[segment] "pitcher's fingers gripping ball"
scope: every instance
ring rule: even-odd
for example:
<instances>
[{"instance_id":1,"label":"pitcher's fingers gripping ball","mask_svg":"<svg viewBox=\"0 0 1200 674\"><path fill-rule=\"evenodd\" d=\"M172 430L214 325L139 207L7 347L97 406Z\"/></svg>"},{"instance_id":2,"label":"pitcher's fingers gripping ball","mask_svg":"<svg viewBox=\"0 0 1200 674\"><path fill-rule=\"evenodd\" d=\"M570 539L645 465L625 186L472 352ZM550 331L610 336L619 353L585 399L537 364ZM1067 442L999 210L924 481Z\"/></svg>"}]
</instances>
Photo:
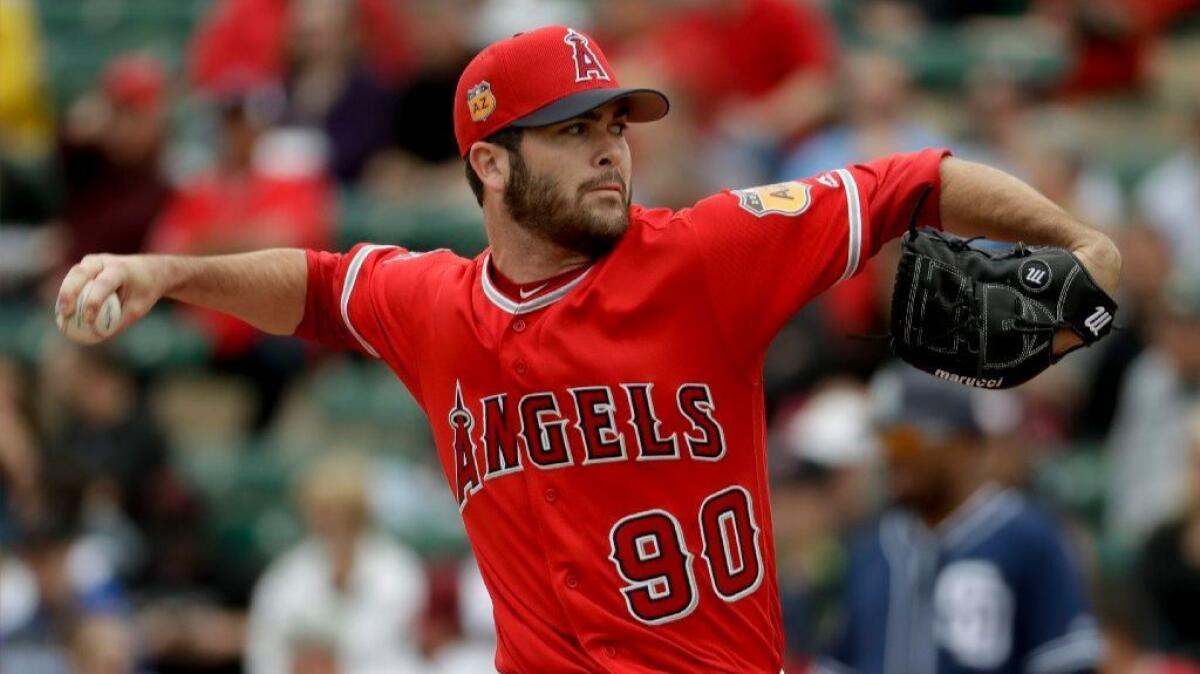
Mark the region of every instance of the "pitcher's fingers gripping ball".
<instances>
[{"instance_id":1,"label":"pitcher's fingers gripping ball","mask_svg":"<svg viewBox=\"0 0 1200 674\"><path fill-rule=\"evenodd\" d=\"M149 311L162 293L155 284L148 262L141 256L88 255L68 271L61 284L55 307L55 318L60 330L69 338L82 344L95 344L114 335Z\"/></svg>"},{"instance_id":2,"label":"pitcher's fingers gripping ball","mask_svg":"<svg viewBox=\"0 0 1200 674\"><path fill-rule=\"evenodd\" d=\"M116 293L111 291L100 303L99 308L93 320L88 320L85 308L93 294L97 294L97 283L89 280L79 293L72 313L69 318L65 318L61 310L56 310L55 315L56 324L61 332L71 340L84 344L96 344L113 335L121 324L122 308Z\"/></svg>"},{"instance_id":3,"label":"pitcher's fingers gripping ball","mask_svg":"<svg viewBox=\"0 0 1200 674\"><path fill-rule=\"evenodd\" d=\"M1109 333L1118 304L1098 285L1076 257L1065 248L1017 245L1012 251L995 255L971 246L969 241L945 236L933 229L911 229L905 236L894 288L891 322L892 348L896 355L916 367L944 379L979 388L1009 388L1028 381L1065 355L1054 351L1054 338L1059 329L1069 328L1089 346Z\"/></svg>"}]
</instances>

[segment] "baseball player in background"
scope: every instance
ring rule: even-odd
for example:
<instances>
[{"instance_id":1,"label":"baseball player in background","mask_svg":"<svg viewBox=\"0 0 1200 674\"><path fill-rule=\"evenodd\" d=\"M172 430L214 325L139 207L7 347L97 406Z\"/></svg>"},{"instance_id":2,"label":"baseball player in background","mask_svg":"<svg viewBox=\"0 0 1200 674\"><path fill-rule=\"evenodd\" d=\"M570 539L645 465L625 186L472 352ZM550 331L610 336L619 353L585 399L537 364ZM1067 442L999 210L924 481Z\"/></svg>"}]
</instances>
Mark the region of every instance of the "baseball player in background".
<instances>
[{"instance_id":1,"label":"baseball player in background","mask_svg":"<svg viewBox=\"0 0 1200 674\"><path fill-rule=\"evenodd\" d=\"M964 233L1071 248L1109 293L1117 284L1121 258L1112 243L1012 177L935 150L890 157L784 183L722 192L680 211L634 206L627 124L655 121L668 113L667 98L653 89L623 89L598 44L579 30L550 25L491 44L467 66L459 82L452 114L467 177L481 205L490 247L472 260L445 250L417 252L394 246L358 245L345 254L301 250L274 250L214 257L88 255L63 280L57 307L69 319L83 285L92 283L82 310L90 321L108 292L117 291L123 304L122 329L165 297L230 313L269 333L303 337L384 360L427 412L445 475L495 607L498 671L510 672L780 672L783 650L766 473L762 373L764 352L775 333L805 302L849 276L911 221ZM1067 350L1078 338L1064 330L1056 346Z\"/></svg>"},{"instance_id":2,"label":"baseball player in background","mask_svg":"<svg viewBox=\"0 0 1200 674\"><path fill-rule=\"evenodd\" d=\"M986 440L972 390L897 366L878 375L875 382L893 506L852 546L841 637L817 670L822 674L1079 674L1096 672L1102 657L1102 638L1087 605L1082 576L1064 543L1063 534L1050 515L1031 504L1022 494L985 478Z\"/></svg>"}]
</instances>

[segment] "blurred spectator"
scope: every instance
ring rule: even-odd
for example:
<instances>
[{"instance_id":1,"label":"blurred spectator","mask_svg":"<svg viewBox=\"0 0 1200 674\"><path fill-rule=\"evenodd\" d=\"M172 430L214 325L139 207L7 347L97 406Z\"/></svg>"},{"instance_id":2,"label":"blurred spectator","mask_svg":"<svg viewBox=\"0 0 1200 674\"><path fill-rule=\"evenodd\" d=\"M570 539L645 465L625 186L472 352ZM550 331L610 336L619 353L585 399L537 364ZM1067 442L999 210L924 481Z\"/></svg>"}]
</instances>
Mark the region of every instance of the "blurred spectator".
<instances>
[{"instance_id":1,"label":"blurred spectator","mask_svg":"<svg viewBox=\"0 0 1200 674\"><path fill-rule=\"evenodd\" d=\"M228 254L273 247L328 249L332 243L334 192L322 168L319 144L306 132L273 129L285 109L281 87L246 74L232 75L222 86L218 104L220 115L220 157L216 168L181 185L152 232L148 246L154 252L176 254ZM266 337L247 324L217 312L188 307L186 313L211 335L218 368L244 377L258 392L258 408L253 418L253 429L261 430L268 424L303 355L295 341Z\"/></svg>"},{"instance_id":2,"label":"blurred spectator","mask_svg":"<svg viewBox=\"0 0 1200 674\"><path fill-rule=\"evenodd\" d=\"M1121 306L1127 328L1112 333L1087 370L1083 388L1086 393L1077 409L1072 434L1075 439L1093 442L1109 437L1122 393L1127 387L1127 379L1132 365L1151 339L1153 320L1165 283L1171 272L1171 252L1155 230L1142 226L1130 226L1112 232L1123 255L1122 293Z\"/></svg>"},{"instance_id":3,"label":"blurred spectator","mask_svg":"<svg viewBox=\"0 0 1200 674\"><path fill-rule=\"evenodd\" d=\"M1196 213L1200 211L1200 99L1192 102L1186 113L1187 133L1178 150L1148 174L1137 188L1137 208L1148 224L1157 230L1171 252L1174 266L1194 276L1200 276L1200 228L1196 227Z\"/></svg>"},{"instance_id":4,"label":"blurred spectator","mask_svg":"<svg viewBox=\"0 0 1200 674\"><path fill-rule=\"evenodd\" d=\"M293 12L308 0L219 0L214 3L191 45L190 68L193 82L202 89L210 91L220 88L231 74L248 73L260 78L279 81L286 79L289 66L289 33L295 25ZM398 3L391 0L344 0L338 4L353 5L356 31L366 63L377 76L388 82L400 81L413 67L407 22Z\"/></svg>"},{"instance_id":5,"label":"blurred spectator","mask_svg":"<svg viewBox=\"0 0 1200 674\"><path fill-rule=\"evenodd\" d=\"M829 90L836 57L836 34L820 8L806 0L701 0L682 4L664 4L662 13L639 44L628 46L629 56L647 57L660 63L675 98L681 95L706 124L716 124L732 135L764 136L773 141L788 141L815 125L829 111Z\"/></svg>"},{"instance_id":6,"label":"blurred spectator","mask_svg":"<svg viewBox=\"0 0 1200 674\"><path fill-rule=\"evenodd\" d=\"M817 386L801 407L776 419L772 430L775 448L781 456L776 457L783 475L793 475L811 470L826 473L830 479L829 504L835 517L834 528L843 530L861 524L871 513L877 504L872 501L870 472L875 466L878 455L878 444L871 427L871 402L861 385L853 381L828 378Z\"/></svg>"},{"instance_id":7,"label":"blurred spectator","mask_svg":"<svg viewBox=\"0 0 1200 674\"><path fill-rule=\"evenodd\" d=\"M844 62L844 99L838 104L843 116L838 125L814 135L797 146L786 158L778 175L780 181L809 176L875 157L901 152L912 152L926 147L946 145L945 138L915 118L912 103L913 93L911 75L902 61L882 52L866 51L850 55Z\"/></svg>"},{"instance_id":8,"label":"blurred spectator","mask_svg":"<svg viewBox=\"0 0 1200 674\"><path fill-rule=\"evenodd\" d=\"M399 3L388 0L225 0L217 5L197 37L193 53L193 75L203 89L221 94L232 76L285 82L288 96L284 122L319 129L329 144L328 165L331 175L341 182L357 181L371 158L389 144L395 87L406 80L417 66L409 22Z\"/></svg>"},{"instance_id":9,"label":"blurred spectator","mask_svg":"<svg viewBox=\"0 0 1200 674\"><path fill-rule=\"evenodd\" d=\"M842 360L836 356L838 350L836 342L841 336L837 328L829 325L828 316L819 304L804 309L785 326L770 344L764 364L764 386L769 416L799 395L804 394L826 377L845 373Z\"/></svg>"},{"instance_id":10,"label":"blurred spectator","mask_svg":"<svg viewBox=\"0 0 1200 674\"><path fill-rule=\"evenodd\" d=\"M25 674L68 674L72 672L67 645L75 627L95 616L107 616L124 621L128 606L124 593L104 553L93 543L78 537L76 520L61 503L56 503L59 509L27 527L20 533L19 558L0 557L0 590L4 598L0 615L0 670Z\"/></svg>"},{"instance_id":11,"label":"blurred spectator","mask_svg":"<svg viewBox=\"0 0 1200 674\"><path fill-rule=\"evenodd\" d=\"M49 148L53 127L49 104L43 88L41 35L37 25L35 4L29 0L6 0L0 7L0 155L20 162L43 157Z\"/></svg>"},{"instance_id":12,"label":"blurred spectator","mask_svg":"<svg viewBox=\"0 0 1200 674\"><path fill-rule=\"evenodd\" d=\"M657 205L684 207L722 187L765 183L773 173L778 149L795 141L823 121L833 104L832 81L836 55L836 35L823 10L806 0L705 0L687 3L657 3L657 15L646 27L648 31L613 49L626 87L656 82L671 92L673 114L664 120L668 126L636 139L645 166L638 168L640 190ZM625 19L613 10L599 14L617 30ZM599 33L609 30L600 24Z\"/></svg>"},{"instance_id":13,"label":"blurred spectator","mask_svg":"<svg viewBox=\"0 0 1200 674\"><path fill-rule=\"evenodd\" d=\"M981 162L1012 173L1029 182L1069 212L1094 226L1111 229L1124 224L1125 208L1122 190L1113 173L1094 162L1082 132L1084 122L1071 107L1034 105L1033 84L1024 81L1014 69L996 64L986 64L968 71L966 94L970 125L957 153L962 158Z\"/></svg>"},{"instance_id":14,"label":"blurred spectator","mask_svg":"<svg viewBox=\"0 0 1200 674\"><path fill-rule=\"evenodd\" d=\"M1110 469L1107 502L1107 524L1109 533L1119 542L1128 546L1138 546L1151 531L1179 510L1185 501L1187 468L1186 433L1188 413L1198 399L1196 392L1200 374L1200 280L1181 273L1168 283L1158 308L1151 316L1151 345L1129 366L1108 444Z\"/></svg>"},{"instance_id":15,"label":"blurred spectator","mask_svg":"<svg viewBox=\"0 0 1200 674\"><path fill-rule=\"evenodd\" d=\"M43 514L45 505L41 491L43 472L40 442L33 406L32 386L27 374L17 362L0 357L0 428L5 429L0 435L0 546L24 524Z\"/></svg>"},{"instance_id":16,"label":"blurred spectator","mask_svg":"<svg viewBox=\"0 0 1200 674\"><path fill-rule=\"evenodd\" d=\"M781 605L789 660L812 654L832 638L840 608L839 602L846 571L846 548L842 535L862 522L873 509L871 483L877 444L872 433L870 400L862 386L845 382L832 382L818 389L798 410L777 415L772 432L772 509L781 515L774 526Z\"/></svg>"},{"instance_id":17,"label":"blurred spectator","mask_svg":"<svg viewBox=\"0 0 1200 674\"><path fill-rule=\"evenodd\" d=\"M71 674L135 674L138 670L136 636L128 622L109 616L86 616L74 628L68 639L71 668Z\"/></svg>"},{"instance_id":18,"label":"blurred spectator","mask_svg":"<svg viewBox=\"0 0 1200 674\"><path fill-rule=\"evenodd\" d=\"M1115 174L1111 169L1098 165L1088 153L1087 142L1081 131L1083 121L1068 108L1046 108L1028 122L1033 126L1030 134L1034 145L1029 182L1065 210L1090 225L1110 230L1124 225L1125 209L1123 192Z\"/></svg>"},{"instance_id":19,"label":"blurred spectator","mask_svg":"<svg viewBox=\"0 0 1200 674\"><path fill-rule=\"evenodd\" d=\"M158 252L185 254L211 254L240 252L274 246L325 247L330 244L333 197L321 166L319 146L306 134L273 129L284 113L284 97L279 85L248 75L237 75L226 81L216 100L221 120L217 142L220 154L214 170L184 183L151 233L150 248Z\"/></svg>"},{"instance_id":20,"label":"blurred spectator","mask_svg":"<svg viewBox=\"0 0 1200 674\"><path fill-rule=\"evenodd\" d=\"M461 6L459 13L473 24L468 36L471 43L479 48L521 32L545 25L565 25L583 29L594 12L605 12L606 6L617 2L581 3L571 0L468 0L467 4ZM439 0L416 0L427 5L442 4ZM654 1L637 0L641 5L654 5ZM601 39L601 44L610 45L609 41ZM457 3L447 1L446 5L452 5Z\"/></svg>"},{"instance_id":21,"label":"blurred spectator","mask_svg":"<svg viewBox=\"0 0 1200 674\"><path fill-rule=\"evenodd\" d=\"M45 483L56 488L51 503L66 499L80 503L80 532L104 564L121 578L138 601L139 645L145 649L144 656L163 674L199 671L212 674L241 670L219 668L241 658L244 620L236 605L245 604L249 581L238 578L234 560L216 559L204 529L204 510L195 491L174 471L168 445L135 380L112 351L103 346L85 348L61 343L49 349L43 362L42 383L54 420L45 459ZM113 633L111 625L80 633L77 647ZM97 659L118 658L118 653L95 652ZM87 666L101 666L101 661L87 660Z\"/></svg>"},{"instance_id":22,"label":"blurred spectator","mask_svg":"<svg viewBox=\"0 0 1200 674\"><path fill-rule=\"evenodd\" d=\"M1158 34L1172 21L1198 3L1193 0L985 0L966 3L949 0L874 0L865 4L908 8L919 6L924 17L938 24L966 24L969 28L986 27L1007 30L1017 45L1008 49L1016 54L1024 47L1028 52L1036 48L1029 35L1038 34L1040 41L1060 43L1069 51L1068 70L1062 75L1059 90L1067 96L1093 95L1135 90L1144 84Z\"/></svg>"},{"instance_id":23,"label":"blurred spectator","mask_svg":"<svg viewBox=\"0 0 1200 674\"><path fill-rule=\"evenodd\" d=\"M318 459L299 484L298 499L309 531L306 539L272 563L257 585L252 602L248 646L248 671L252 674L293 674L297 672L337 672L341 674L366 674L419 671L417 619L426 602L427 580L416 556L381 533L374 531L367 504L367 484L370 468L365 458L349 453L335 453Z\"/></svg>"},{"instance_id":24,"label":"blurred spectator","mask_svg":"<svg viewBox=\"0 0 1200 674\"><path fill-rule=\"evenodd\" d=\"M38 276L53 264L52 239L39 227L52 213L54 198L50 166L53 125L50 106L43 83L42 37L37 25L36 4L28 0L0 1L0 297L28 295Z\"/></svg>"},{"instance_id":25,"label":"blurred spectator","mask_svg":"<svg viewBox=\"0 0 1200 674\"><path fill-rule=\"evenodd\" d=\"M998 486L985 478L987 438L980 425L972 391L906 367L884 371L876 383L890 495L895 505L852 547L843 632L825 671L839 672L843 666L864 674L888 672L1092 672L1101 662L1101 638L1086 605L1084 583L1053 520L1016 491Z\"/></svg>"},{"instance_id":26,"label":"blurred spectator","mask_svg":"<svg viewBox=\"0 0 1200 674\"><path fill-rule=\"evenodd\" d=\"M467 196L462 184L462 162L455 139L451 109L459 75L476 52L471 37L480 0L420 0L410 10L414 19L414 42L421 56L421 68L399 89L390 124L389 148L374 163L367 181L379 196L391 199L427 199L440 194Z\"/></svg>"},{"instance_id":27,"label":"blurred spectator","mask_svg":"<svg viewBox=\"0 0 1200 674\"><path fill-rule=\"evenodd\" d=\"M127 55L107 64L96 91L85 94L71 107L62 129L59 152L64 193L61 218L66 240L60 264L64 269L90 253L132 254L143 251L147 232L169 199L169 188L161 172L160 159L168 130L166 75L160 62L147 55Z\"/></svg>"},{"instance_id":28,"label":"blurred spectator","mask_svg":"<svg viewBox=\"0 0 1200 674\"><path fill-rule=\"evenodd\" d=\"M966 75L964 95L967 112L967 126L957 142L956 154L961 158L980 162L1025 178L1029 175L1033 140L1029 127L1030 118L1035 106L1033 90L1013 69L986 62L970 69Z\"/></svg>"},{"instance_id":29,"label":"blurred spectator","mask_svg":"<svg viewBox=\"0 0 1200 674\"><path fill-rule=\"evenodd\" d=\"M1188 487L1188 502L1183 512L1158 528L1149 538L1141 553L1137 576L1149 615L1151 642L1154 651L1186 658L1200 667L1200 618L1195 609L1200 603L1200 408L1192 408L1187 421Z\"/></svg>"},{"instance_id":30,"label":"blurred spectator","mask_svg":"<svg viewBox=\"0 0 1200 674\"><path fill-rule=\"evenodd\" d=\"M1154 38L1152 12L1143 11L1138 5L1153 5L1145 0L1038 0L1034 4L1036 18L1055 27L1065 35L1073 53L1073 69L1065 75L1060 87L1062 92L1069 96L1090 95L1134 90L1143 85Z\"/></svg>"},{"instance_id":31,"label":"blurred spectator","mask_svg":"<svg viewBox=\"0 0 1200 674\"><path fill-rule=\"evenodd\" d=\"M369 161L388 144L394 97L384 80L371 70L361 57L360 51L362 24L360 5L344 0L294 0L291 9L288 40L288 57L285 74L288 99L287 123L321 130L329 144L328 168L332 176L342 182L357 181Z\"/></svg>"},{"instance_id":32,"label":"blurred spectator","mask_svg":"<svg viewBox=\"0 0 1200 674\"><path fill-rule=\"evenodd\" d=\"M81 527L99 543L113 566L127 580L140 580L150 573L153 562L169 560L171 549L164 544L173 532L188 531L188 519L194 519L176 478L171 472L165 438L146 408L133 378L112 352L101 347L85 348L63 344L44 359L42 375L47 397L60 417L52 427L46 455L46 479L82 501Z\"/></svg>"},{"instance_id":33,"label":"blurred spectator","mask_svg":"<svg viewBox=\"0 0 1200 674\"><path fill-rule=\"evenodd\" d=\"M471 556L459 566L457 582L458 614L462 635L461 639L444 647L435 653L430 666L430 674L490 674L495 672L496 637L492 611L492 603L476 561Z\"/></svg>"}]
</instances>

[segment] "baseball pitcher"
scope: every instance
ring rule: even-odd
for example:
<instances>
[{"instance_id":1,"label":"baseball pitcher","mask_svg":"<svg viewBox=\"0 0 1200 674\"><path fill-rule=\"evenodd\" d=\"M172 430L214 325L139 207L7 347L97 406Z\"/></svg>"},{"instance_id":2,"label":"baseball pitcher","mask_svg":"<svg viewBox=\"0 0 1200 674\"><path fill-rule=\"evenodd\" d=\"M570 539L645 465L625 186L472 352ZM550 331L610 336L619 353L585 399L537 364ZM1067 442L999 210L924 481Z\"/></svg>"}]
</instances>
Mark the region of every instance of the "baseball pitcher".
<instances>
[{"instance_id":1,"label":"baseball pitcher","mask_svg":"<svg viewBox=\"0 0 1200 674\"><path fill-rule=\"evenodd\" d=\"M217 257L87 256L68 273L58 297L58 310L69 319L82 289L90 283L83 317L90 322L104 299L115 290L123 305L122 330L164 297L228 312L272 334L293 335L382 359L426 411L452 498L456 500L493 603L498 636L496 668L505 673L780 672L783 646L766 475L762 371L767 344L790 316L825 289L854 275L880 247L912 226L1055 246L1070 251L1087 278L1110 293L1117 283L1121 258L1112 243L1012 177L937 150L894 156L777 184L721 192L680 211L634 205L627 125L657 120L669 112L666 96L651 89L625 89L595 40L568 27L550 25L487 46L466 68L459 82L452 115L468 180L480 203L490 246L473 260L442 250L418 252L395 246L359 245L344 253L281 249ZM1086 339L1066 320L1038 335L1045 349L1063 353Z\"/></svg>"}]
</instances>

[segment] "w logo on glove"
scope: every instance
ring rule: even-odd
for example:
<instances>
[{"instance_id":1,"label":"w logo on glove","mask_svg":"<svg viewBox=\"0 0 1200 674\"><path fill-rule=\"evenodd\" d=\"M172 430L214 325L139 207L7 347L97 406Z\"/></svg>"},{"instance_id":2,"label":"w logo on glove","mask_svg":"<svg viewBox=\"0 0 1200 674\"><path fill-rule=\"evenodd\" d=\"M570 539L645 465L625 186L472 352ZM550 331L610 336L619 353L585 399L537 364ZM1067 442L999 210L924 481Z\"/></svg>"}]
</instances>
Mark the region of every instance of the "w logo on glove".
<instances>
[{"instance_id":1,"label":"w logo on glove","mask_svg":"<svg viewBox=\"0 0 1200 674\"><path fill-rule=\"evenodd\" d=\"M1094 312L1084 321L1084 324L1094 335L1099 336L1100 332L1112 319L1112 314L1108 312L1103 306L1097 306Z\"/></svg>"},{"instance_id":2,"label":"w logo on glove","mask_svg":"<svg viewBox=\"0 0 1200 674\"><path fill-rule=\"evenodd\" d=\"M1052 272L1050 267L1045 261L1037 259L1032 259L1022 263L1020 271L1020 280L1022 285L1028 290L1034 292L1039 292L1046 289L1049 285L1052 278Z\"/></svg>"}]
</instances>

